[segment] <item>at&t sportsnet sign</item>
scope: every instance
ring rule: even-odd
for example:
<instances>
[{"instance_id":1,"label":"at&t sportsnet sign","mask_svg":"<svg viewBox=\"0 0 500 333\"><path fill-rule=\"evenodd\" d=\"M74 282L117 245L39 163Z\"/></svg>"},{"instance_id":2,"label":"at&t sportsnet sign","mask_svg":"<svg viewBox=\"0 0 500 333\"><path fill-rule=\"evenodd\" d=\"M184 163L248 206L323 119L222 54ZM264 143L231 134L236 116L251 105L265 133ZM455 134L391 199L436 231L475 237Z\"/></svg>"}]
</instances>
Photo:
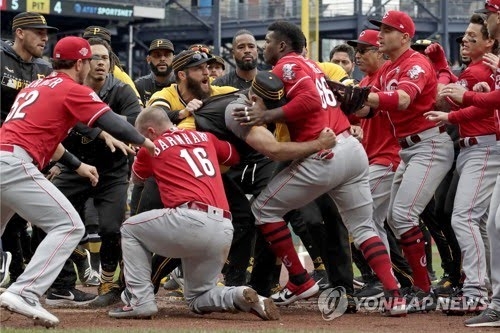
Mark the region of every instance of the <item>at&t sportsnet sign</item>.
<instances>
[{"instance_id":1,"label":"at&t sportsnet sign","mask_svg":"<svg viewBox=\"0 0 500 333\"><path fill-rule=\"evenodd\" d=\"M105 6L99 5L95 5L84 3L75 3L73 7L74 12L80 15L88 15L101 17L106 16L104 17L117 18L133 18L133 8L130 6L121 7L123 6L111 6L107 5Z\"/></svg>"}]
</instances>

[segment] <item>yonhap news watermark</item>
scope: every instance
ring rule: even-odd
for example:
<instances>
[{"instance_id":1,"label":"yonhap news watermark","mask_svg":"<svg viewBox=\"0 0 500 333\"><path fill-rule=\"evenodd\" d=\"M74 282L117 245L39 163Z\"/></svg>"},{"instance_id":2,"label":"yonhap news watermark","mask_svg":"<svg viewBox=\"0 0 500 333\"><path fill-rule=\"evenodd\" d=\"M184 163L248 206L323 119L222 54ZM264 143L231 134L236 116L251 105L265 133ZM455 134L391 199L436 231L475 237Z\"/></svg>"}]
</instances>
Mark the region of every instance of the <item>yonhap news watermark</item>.
<instances>
[{"instance_id":1,"label":"yonhap news watermark","mask_svg":"<svg viewBox=\"0 0 500 333\"><path fill-rule=\"evenodd\" d=\"M488 297L467 298L458 296L454 297L439 297L429 296L422 298L405 296L401 297L379 297L381 298L367 297L360 298L354 297L351 298L351 306L355 304L356 311L375 312L385 312L393 306L402 302L406 309L411 309L411 312L425 312L433 310L440 310L444 312L468 312L481 311L485 309L489 303ZM318 308L324 320L329 321L342 316L347 310L349 305L348 297L344 287L337 287L333 288L329 288L321 292L317 301Z\"/></svg>"}]
</instances>

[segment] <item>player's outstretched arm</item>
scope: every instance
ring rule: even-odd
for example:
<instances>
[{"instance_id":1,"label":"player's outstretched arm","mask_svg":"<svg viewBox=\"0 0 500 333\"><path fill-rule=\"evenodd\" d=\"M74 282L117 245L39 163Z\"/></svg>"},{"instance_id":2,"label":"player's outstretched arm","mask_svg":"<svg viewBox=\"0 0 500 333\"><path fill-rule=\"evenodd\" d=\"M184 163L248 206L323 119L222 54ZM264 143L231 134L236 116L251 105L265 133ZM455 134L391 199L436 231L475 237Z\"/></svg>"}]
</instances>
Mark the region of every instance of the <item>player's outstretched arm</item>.
<instances>
[{"instance_id":1,"label":"player's outstretched arm","mask_svg":"<svg viewBox=\"0 0 500 333\"><path fill-rule=\"evenodd\" d=\"M259 126L254 126L248 133L245 138L246 143L256 150L273 160L278 161L286 161L304 158L318 152L334 147L336 141L336 137L332 130L328 128L324 129L316 140L304 142L278 142L272 133L268 131L265 127Z\"/></svg>"},{"instance_id":2,"label":"player's outstretched arm","mask_svg":"<svg viewBox=\"0 0 500 333\"><path fill-rule=\"evenodd\" d=\"M105 131L101 131L100 135L99 133L99 138L103 140L108 147L113 153L118 149L122 151L125 156L129 155L127 154L135 155L135 150L134 150L128 145L119 140L118 140L111 135Z\"/></svg>"},{"instance_id":3,"label":"player's outstretched arm","mask_svg":"<svg viewBox=\"0 0 500 333\"><path fill-rule=\"evenodd\" d=\"M81 162L76 156L67 151L61 143L59 143L53 155L52 160L56 161L66 166L72 170L77 172L81 176L87 178L92 182L92 186L96 186L98 182L99 175L95 167Z\"/></svg>"},{"instance_id":4,"label":"player's outstretched arm","mask_svg":"<svg viewBox=\"0 0 500 333\"><path fill-rule=\"evenodd\" d=\"M136 146L140 146L144 147L148 150L151 155L153 155L155 146L152 141L146 138L138 132L133 126L123 119L111 110L104 113L96 120L95 125L101 128L119 140L130 143Z\"/></svg>"}]
</instances>

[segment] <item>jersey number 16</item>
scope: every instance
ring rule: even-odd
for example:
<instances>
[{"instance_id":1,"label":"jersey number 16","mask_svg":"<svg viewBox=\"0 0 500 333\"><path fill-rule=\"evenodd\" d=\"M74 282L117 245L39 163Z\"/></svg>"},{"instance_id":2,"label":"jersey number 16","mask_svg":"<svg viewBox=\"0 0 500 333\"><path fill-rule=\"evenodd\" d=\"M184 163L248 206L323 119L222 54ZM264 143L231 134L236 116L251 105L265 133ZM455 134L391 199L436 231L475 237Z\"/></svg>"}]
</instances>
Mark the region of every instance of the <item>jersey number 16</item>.
<instances>
[{"instance_id":1,"label":"jersey number 16","mask_svg":"<svg viewBox=\"0 0 500 333\"><path fill-rule=\"evenodd\" d=\"M195 177L199 178L205 175L212 177L215 175L216 171L212 163L208 158L208 155L204 148L198 147L200 148L195 148L191 150L182 149L179 156L186 160L192 171ZM198 162L196 164L195 160ZM201 166L201 171L199 166Z\"/></svg>"}]
</instances>

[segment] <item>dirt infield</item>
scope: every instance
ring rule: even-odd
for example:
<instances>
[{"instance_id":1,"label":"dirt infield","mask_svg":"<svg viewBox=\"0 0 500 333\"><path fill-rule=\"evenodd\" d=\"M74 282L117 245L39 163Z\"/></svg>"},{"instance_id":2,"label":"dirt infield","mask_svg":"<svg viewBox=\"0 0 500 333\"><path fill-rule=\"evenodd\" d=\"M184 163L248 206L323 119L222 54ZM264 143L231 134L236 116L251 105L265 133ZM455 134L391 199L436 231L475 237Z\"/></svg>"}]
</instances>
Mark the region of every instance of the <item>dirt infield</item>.
<instances>
[{"instance_id":1,"label":"dirt infield","mask_svg":"<svg viewBox=\"0 0 500 333\"><path fill-rule=\"evenodd\" d=\"M466 317L451 317L444 315L440 312L434 312L408 315L404 318L386 318L375 312L359 312L355 314L346 314L329 322L323 319L316 303L317 299L303 301L288 307L281 308L281 317L280 321L266 322L253 315L244 313L235 314L223 313L216 313L202 316L191 313L183 301L179 299L167 298L163 289L157 297L160 310L157 316L150 320L121 320L109 318L106 312L111 308L101 309L77 308L46 308L60 318L59 329L84 329L88 331L153 331L157 330L168 331L255 331L313 331L334 330L338 332L402 332L406 333L438 331L445 332L499 332L494 328L465 328L463 322ZM33 328L33 323L25 317L2 310L1 315L1 330L12 328L23 329ZM83 288L87 291L95 291L90 288Z\"/></svg>"}]
</instances>

